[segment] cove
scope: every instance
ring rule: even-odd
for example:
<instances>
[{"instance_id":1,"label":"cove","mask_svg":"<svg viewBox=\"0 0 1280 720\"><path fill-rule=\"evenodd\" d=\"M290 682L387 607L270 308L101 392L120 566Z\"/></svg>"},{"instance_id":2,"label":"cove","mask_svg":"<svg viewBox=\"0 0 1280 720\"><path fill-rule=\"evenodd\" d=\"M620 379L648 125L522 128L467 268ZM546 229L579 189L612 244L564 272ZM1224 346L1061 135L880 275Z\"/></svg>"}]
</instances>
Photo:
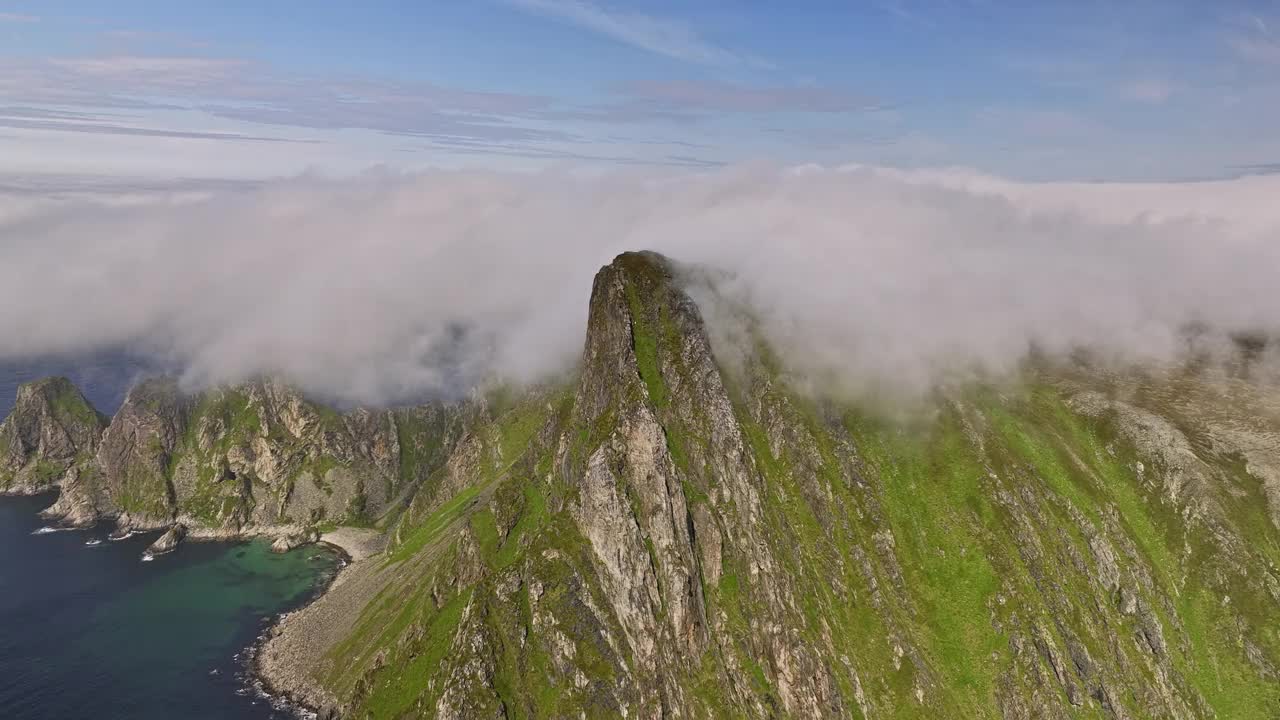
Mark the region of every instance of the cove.
<instances>
[{"instance_id":1,"label":"cove","mask_svg":"<svg viewBox=\"0 0 1280 720\"><path fill-rule=\"evenodd\" d=\"M296 717L292 710L274 703L249 687L247 651L275 616L306 603L328 582L340 563L338 556L325 548L309 546L283 554L270 553L267 542L216 543L187 542L175 552L145 563L139 559L154 533L110 543L104 529L38 533L43 524L36 513L53 500L51 496L32 498L0 497L0 715L10 720L98 719L167 720L173 719L259 720Z\"/></svg>"}]
</instances>

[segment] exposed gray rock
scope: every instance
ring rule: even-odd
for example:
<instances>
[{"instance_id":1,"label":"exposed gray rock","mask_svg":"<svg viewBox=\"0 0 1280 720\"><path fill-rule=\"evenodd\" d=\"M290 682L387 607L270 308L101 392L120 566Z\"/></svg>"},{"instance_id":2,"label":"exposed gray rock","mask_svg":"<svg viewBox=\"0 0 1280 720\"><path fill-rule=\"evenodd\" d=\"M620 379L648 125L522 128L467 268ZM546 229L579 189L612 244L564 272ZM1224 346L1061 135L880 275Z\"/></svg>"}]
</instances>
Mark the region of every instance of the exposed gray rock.
<instances>
[{"instance_id":1,"label":"exposed gray rock","mask_svg":"<svg viewBox=\"0 0 1280 720\"><path fill-rule=\"evenodd\" d=\"M58 499L44 514L51 519L83 526L105 518L137 530L160 529L178 522L225 537L281 534L275 530L333 523L368 524L399 503L407 503L413 489L447 459L462 433L466 415L458 406L435 404L393 411L356 410L343 414L307 399L291 387L277 381L258 381L186 395L171 378L146 379L131 389L118 413L109 421L92 410L67 380L51 379L23 387L14 413L0 427L0 491L25 493L61 487Z\"/></svg>"},{"instance_id":2,"label":"exposed gray rock","mask_svg":"<svg viewBox=\"0 0 1280 720\"><path fill-rule=\"evenodd\" d=\"M318 532L314 530L306 530L302 532L281 534L275 537L271 545L271 552L284 553L299 547L317 542L320 536Z\"/></svg>"},{"instance_id":3,"label":"exposed gray rock","mask_svg":"<svg viewBox=\"0 0 1280 720\"><path fill-rule=\"evenodd\" d=\"M94 503L102 514L117 517L121 523L140 529L164 527L172 523L176 515L176 500L169 478L169 463L186 430L188 402L172 379L160 378L144 381L133 387L104 433L97 455L97 471L94 475L95 483L84 483L65 489Z\"/></svg>"},{"instance_id":4,"label":"exposed gray rock","mask_svg":"<svg viewBox=\"0 0 1280 720\"><path fill-rule=\"evenodd\" d=\"M183 525L179 524L174 524L146 549L146 554L153 556L168 553L174 551L187 534L187 528Z\"/></svg>"},{"instance_id":5,"label":"exposed gray rock","mask_svg":"<svg viewBox=\"0 0 1280 720\"><path fill-rule=\"evenodd\" d=\"M97 412L76 388L66 378L47 378L19 386L13 411L0 425L0 494L32 494L44 492L75 479L90 466L106 424L106 418Z\"/></svg>"}]
</instances>

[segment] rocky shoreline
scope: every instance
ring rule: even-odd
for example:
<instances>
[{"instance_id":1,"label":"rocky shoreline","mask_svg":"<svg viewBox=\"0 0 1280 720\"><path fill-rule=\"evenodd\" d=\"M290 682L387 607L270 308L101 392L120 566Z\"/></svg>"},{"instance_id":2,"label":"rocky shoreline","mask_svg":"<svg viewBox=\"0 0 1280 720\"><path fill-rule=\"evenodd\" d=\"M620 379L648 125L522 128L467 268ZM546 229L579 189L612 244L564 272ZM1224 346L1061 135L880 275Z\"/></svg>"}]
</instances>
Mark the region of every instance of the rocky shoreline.
<instances>
[{"instance_id":1,"label":"rocky shoreline","mask_svg":"<svg viewBox=\"0 0 1280 720\"><path fill-rule=\"evenodd\" d=\"M175 551L182 542L233 542L260 539L271 541L273 552L285 552L308 544L323 543L345 552L344 543L323 540L319 533L304 527L291 525L271 526L257 526L237 529L200 527L180 519L173 523L134 523L125 518L118 518L114 521L115 529L108 533L113 540L140 534L158 534L157 547L149 548L155 555ZM52 523L51 528L72 531L91 531L103 524L100 519L91 523L70 522L55 512L47 509L39 512L38 516ZM4 492L0 497L36 497L50 492L44 491L21 494ZM108 528L112 522L106 522Z\"/></svg>"},{"instance_id":2,"label":"rocky shoreline","mask_svg":"<svg viewBox=\"0 0 1280 720\"><path fill-rule=\"evenodd\" d=\"M252 650L251 673L270 695L283 698L292 706L322 720L338 717L336 700L315 682L311 671L320 666L327 650L341 638L345 630L357 616L367 593L362 591L379 571L378 555L386 548L386 536L376 531L347 528L340 528L321 536L318 542L328 546L344 558L340 571L302 607L279 616L259 639Z\"/></svg>"}]
</instances>

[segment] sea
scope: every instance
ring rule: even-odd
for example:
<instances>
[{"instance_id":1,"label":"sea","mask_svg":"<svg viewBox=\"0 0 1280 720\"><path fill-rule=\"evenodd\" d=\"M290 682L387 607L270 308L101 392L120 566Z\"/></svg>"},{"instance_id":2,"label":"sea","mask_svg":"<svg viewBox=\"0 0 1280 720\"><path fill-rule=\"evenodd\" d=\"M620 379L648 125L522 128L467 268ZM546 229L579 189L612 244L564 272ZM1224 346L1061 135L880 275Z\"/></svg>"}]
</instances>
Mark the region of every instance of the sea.
<instances>
[{"instance_id":1,"label":"sea","mask_svg":"<svg viewBox=\"0 0 1280 720\"><path fill-rule=\"evenodd\" d=\"M172 553L143 562L143 551L157 534L144 534L117 541L107 539L109 528L52 531L36 514L55 499L52 495L29 498L0 497L0 719L15 720L265 720L299 717L296 710L264 693L249 673L252 649L274 618L312 599L334 575L341 560L329 550L312 546L277 555L263 542L186 542ZM52 373L69 376L102 412L115 412L128 386L144 368L127 358L113 357L78 363L37 362L0 365L0 417L9 413L18 383Z\"/></svg>"}]
</instances>

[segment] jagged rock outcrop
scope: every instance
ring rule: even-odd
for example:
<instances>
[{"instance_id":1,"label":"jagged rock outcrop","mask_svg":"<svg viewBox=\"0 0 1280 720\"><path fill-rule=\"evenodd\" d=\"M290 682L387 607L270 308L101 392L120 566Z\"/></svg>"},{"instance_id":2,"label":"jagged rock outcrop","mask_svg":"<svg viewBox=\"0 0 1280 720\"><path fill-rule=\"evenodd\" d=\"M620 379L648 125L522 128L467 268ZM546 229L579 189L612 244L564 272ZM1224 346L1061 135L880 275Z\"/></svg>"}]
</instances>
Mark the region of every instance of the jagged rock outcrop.
<instances>
[{"instance_id":1,"label":"jagged rock outcrop","mask_svg":"<svg viewBox=\"0 0 1280 720\"><path fill-rule=\"evenodd\" d=\"M261 382L206 392L189 414L187 435L170 464L176 511L206 525L229 527L282 524L304 525L327 521L368 521L379 516L400 486L398 429L392 413L361 410L343 415L308 401L291 388L276 382Z\"/></svg>"},{"instance_id":2,"label":"jagged rock outcrop","mask_svg":"<svg viewBox=\"0 0 1280 720\"><path fill-rule=\"evenodd\" d=\"M91 463L107 421L66 378L47 378L19 386L14 410L0 425L0 493L17 494L33 494L50 490L66 482L73 482Z\"/></svg>"},{"instance_id":3,"label":"jagged rock outcrop","mask_svg":"<svg viewBox=\"0 0 1280 720\"><path fill-rule=\"evenodd\" d=\"M632 673L644 684L637 707L641 714L687 716L699 708L684 682L708 651L727 660L725 674L762 659L778 671L777 697L767 699L739 691L737 702L762 713L770 701L792 714L840 713L840 704L830 691L831 680L798 635L790 616L795 603L769 543L760 501L766 481L747 445L696 306L677 285L667 260L649 253L624 254L598 274L593 289L588 333L573 425L612 430L589 454L584 468L564 467L576 481L578 498L569 511L593 550L595 570L634 655ZM755 607L760 629L759 646L744 653L732 643L731 620L719 599L704 596L704 588L718 589L725 567L746 572L736 601ZM726 690L734 686L728 677L721 677Z\"/></svg>"},{"instance_id":4,"label":"jagged rock outcrop","mask_svg":"<svg viewBox=\"0 0 1280 720\"><path fill-rule=\"evenodd\" d=\"M313 543L318 541L320 537L319 533L313 529L309 529L298 532L281 534L274 539L271 546L271 551L278 553L285 553L301 546Z\"/></svg>"},{"instance_id":5,"label":"jagged rock outcrop","mask_svg":"<svg viewBox=\"0 0 1280 720\"><path fill-rule=\"evenodd\" d=\"M206 536L233 536L242 534L303 535L313 526L346 523L365 525L394 516L410 500L409 492L446 458L460 434L465 414L458 406L435 404L396 410L339 412L309 400L284 383L267 380L211 389L195 395L185 394L171 378L152 378L135 385L109 423L89 407L66 380L44 381L23 387L17 408L4 425L7 487L24 493L60 485L59 499L44 513L52 519L84 526L105 518L132 530L163 529L180 522Z\"/></svg>"},{"instance_id":6,"label":"jagged rock outcrop","mask_svg":"<svg viewBox=\"0 0 1280 720\"><path fill-rule=\"evenodd\" d=\"M170 462L186 430L188 419L189 398L184 398L173 379L159 378L141 382L132 388L104 433L97 459L96 486L84 490L93 495L99 512L117 515L120 525L141 528L163 527L174 521L175 494L169 479Z\"/></svg>"},{"instance_id":7,"label":"jagged rock outcrop","mask_svg":"<svg viewBox=\"0 0 1280 720\"><path fill-rule=\"evenodd\" d=\"M168 553L176 550L179 544L186 538L187 532L187 528L181 524L175 524L166 531L149 546L144 553L149 556L155 556Z\"/></svg>"}]
</instances>

